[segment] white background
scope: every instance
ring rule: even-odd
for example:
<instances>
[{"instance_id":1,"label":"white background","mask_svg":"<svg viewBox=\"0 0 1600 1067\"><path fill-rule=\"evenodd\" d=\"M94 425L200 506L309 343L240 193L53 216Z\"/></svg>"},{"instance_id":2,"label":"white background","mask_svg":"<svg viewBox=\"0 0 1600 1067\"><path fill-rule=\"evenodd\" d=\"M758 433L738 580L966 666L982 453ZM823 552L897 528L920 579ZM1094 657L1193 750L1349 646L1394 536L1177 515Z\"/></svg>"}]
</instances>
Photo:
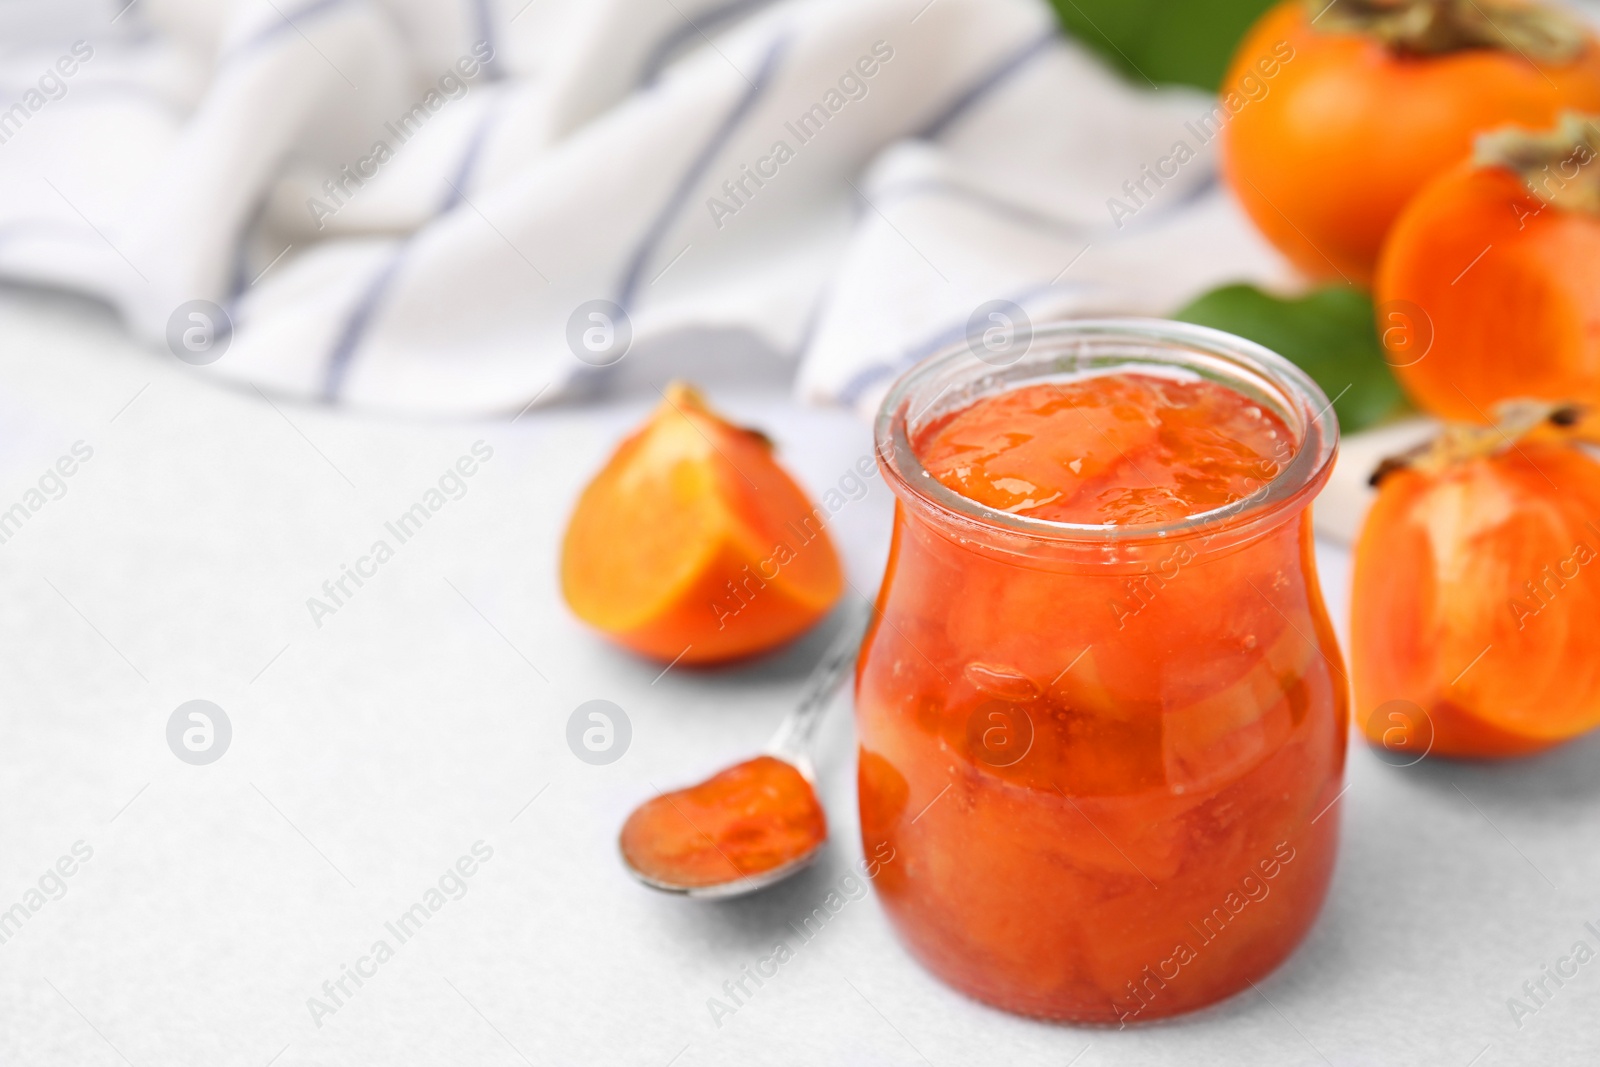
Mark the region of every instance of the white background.
<instances>
[{"instance_id":1,"label":"white background","mask_svg":"<svg viewBox=\"0 0 1600 1067\"><path fill-rule=\"evenodd\" d=\"M1591 962L1518 1030L1506 1000L1600 925L1600 739L1513 764L1388 767L1352 746L1341 858L1328 905L1304 947L1260 988L1198 1015L1121 1032L1026 1022L969 1002L928 977L900 949L872 897L852 903L718 1029L705 1003L840 883L859 857L848 702L841 699L821 739L822 789L835 835L824 860L804 876L756 898L712 906L652 894L623 875L613 839L632 804L755 752L792 700L829 632L750 666L712 672L661 669L612 649L569 617L557 593L556 549L572 498L655 394L492 421L418 424L302 407L215 385L167 355L138 348L94 305L15 290L0 294L0 511L81 439L95 454L0 553L0 910L11 906L79 839L94 855L0 952L0 1065L54 1065L671 1064L1471 1064L1594 1062L1600 1054L1600 961ZM711 393L732 416L771 431L789 468L817 495L870 450L867 428L844 413L797 409L775 390ZM315 627L305 604L480 439L495 456L336 616ZM413 903L480 839L494 850L461 899L446 906L319 1029L305 1003ZM885 552L891 501L877 480L833 525L856 586L874 588ZM571 710L594 697L616 701L632 718L633 746L617 764L591 768L569 753L563 734ZM202 697L223 706L234 726L231 750L207 768L180 763L165 744L166 720L180 703ZM1328 546L1318 554L1329 598L1343 629L1348 557Z\"/></svg>"}]
</instances>

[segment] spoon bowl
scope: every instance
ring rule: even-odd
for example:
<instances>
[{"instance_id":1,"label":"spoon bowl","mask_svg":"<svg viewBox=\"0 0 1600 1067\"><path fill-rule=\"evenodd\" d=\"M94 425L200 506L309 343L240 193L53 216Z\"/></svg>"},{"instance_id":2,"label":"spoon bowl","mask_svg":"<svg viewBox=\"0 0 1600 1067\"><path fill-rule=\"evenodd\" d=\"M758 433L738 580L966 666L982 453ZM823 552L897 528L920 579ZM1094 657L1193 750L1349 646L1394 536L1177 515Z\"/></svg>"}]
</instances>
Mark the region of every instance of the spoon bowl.
<instances>
[{"instance_id":1,"label":"spoon bowl","mask_svg":"<svg viewBox=\"0 0 1600 1067\"><path fill-rule=\"evenodd\" d=\"M815 790L814 773L808 753L810 741L837 687L854 663L870 612L860 607L849 614L837 637L811 674L803 698L786 717L762 755L732 766L697 785L657 795L631 812L618 838L626 869L648 887L697 899L728 899L767 888L798 873L815 860L827 839L827 820Z\"/></svg>"},{"instance_id":2,"label":"spoon bowl","mask_svg":"<svg viewBox=\"0 0 1600 1067\"><path fill-rule=\"evenodd\" d=\"M659 795L634 810L618 838L624 861L637 878L654 888L700 898L729 897L762 888L803 868L814 859L827 839L826 818L810 781L796 765L765 754L732 767L695 786Z\"/></svg>"}]
</instances>

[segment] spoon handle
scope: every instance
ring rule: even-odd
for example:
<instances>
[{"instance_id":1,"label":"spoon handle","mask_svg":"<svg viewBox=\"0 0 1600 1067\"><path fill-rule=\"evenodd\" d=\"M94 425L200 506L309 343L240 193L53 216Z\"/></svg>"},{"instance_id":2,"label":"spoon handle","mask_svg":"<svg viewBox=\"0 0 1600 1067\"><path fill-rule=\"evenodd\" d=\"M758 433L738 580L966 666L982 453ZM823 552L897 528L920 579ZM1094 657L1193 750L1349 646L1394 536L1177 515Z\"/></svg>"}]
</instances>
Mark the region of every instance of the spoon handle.
<instances>
[{"instance_id":1,"label":"spoon handle","mask_svg":"<svg viewBox=\"0 0 1600 1067\"><path fill-rule=\"evenodd\" d=\"M847 610L838 634L810 675L803 696L782 722L767 747L767 753L784 759L809 773L809 744L832 701L835 689L854 665L872 613L871 601L853 603Z\"/></svg>"}]
</instances>

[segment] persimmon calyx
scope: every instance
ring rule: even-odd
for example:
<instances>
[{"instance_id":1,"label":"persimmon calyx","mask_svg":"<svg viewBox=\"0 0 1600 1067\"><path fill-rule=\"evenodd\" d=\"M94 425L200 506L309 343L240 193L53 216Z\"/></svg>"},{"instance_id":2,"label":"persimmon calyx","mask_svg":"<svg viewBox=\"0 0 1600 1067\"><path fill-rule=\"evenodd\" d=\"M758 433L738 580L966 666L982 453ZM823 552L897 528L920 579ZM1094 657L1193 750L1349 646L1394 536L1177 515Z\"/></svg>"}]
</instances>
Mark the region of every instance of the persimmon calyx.
<instances>
[{"instance_id":1,"label":"persimmon calyx","mask_svg":"<svg viewBox=\"0 0 1600 1067\"><path fill-rule=\"evenodd\" d=\"M1369 485L1376 487L1390 474L1407 469L1434 476L1457 464L1508 451L1523 441L1533 439L1594 442L1596 438L1595 414L1582 405L1531 400L1510 400L1496 406L1497 422L1490 426L1447 424L1437 436L1403 453L1383 459L1369 478Z\"/></svg>"},{"instance_id":2,"label":"persimmon calyx","mask_svg":"<svg viewBox=\"0 0 1600 1067\"><path fill-rule=\"evenodd\" d=\"M1378 40L1398 54L1437 55L1478 48L1489 48L1517 52L1535 60L1556 63L1571 61L1582 51L1587 36L1581 23L1565 12L1538 4L1519 3L1514 0L1336 0L1306 0L1316 27L1331 33L1359 33Z\"/></svg>"},{"instance_id":3,"label":"persimmon calyx","mask_svg":"<svg viewBox=\"0 0 1600 1067\"><path fill-rule=\"evenodd\" d=\"M1480 135L1476 140L1473 161L1477 167L1499 167L1515 173L1535 197L1562 210L1582 212L1600 217L1600 167L1591 166L1600 156L1600 118L1569 111L1562 114L1555 130L1539 131L1510 128Z\"/></svg>"}]
</instances>

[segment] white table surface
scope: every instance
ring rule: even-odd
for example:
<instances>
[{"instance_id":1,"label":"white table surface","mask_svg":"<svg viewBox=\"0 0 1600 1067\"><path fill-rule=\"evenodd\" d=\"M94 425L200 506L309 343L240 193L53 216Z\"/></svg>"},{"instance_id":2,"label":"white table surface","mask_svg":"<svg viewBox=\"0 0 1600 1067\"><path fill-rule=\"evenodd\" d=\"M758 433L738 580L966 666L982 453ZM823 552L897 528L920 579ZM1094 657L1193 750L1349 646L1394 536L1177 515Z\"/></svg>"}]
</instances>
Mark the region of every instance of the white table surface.
<instances>
[{"instance_id":1,"label":"white table surface","mask_svg":"<svg viewBox=\"0 0 1600 1067\"><path fill-rule=\"evenodd\" d=\"M18 902L80 840L94 853L0 950L0 1064L12 1065L617 1064L1193 1065L1594 1063L1600 1052L1600 960L1589 963L1518 1029L1506 1001L1600 925L1600 739L1515 764L1388 766L1352 747L1342 852L1328 907L1302 949L1256 991L1189 1018L1117 1032L1023 1021L963 999L928 976L900 949L872 897L852 903L732 1017L714 1025L706 1003L815 906L858 859L851 729L843 699L822 737L822 789L835 834L823 863L758 898L712 906L651 894L623 876L613 841L624 814L654 787L685 783L756 750L792 699L827 634L753 665L711 673L660 669L614 650L572 620L558 598L555 560L562 524L578 488L649 405L645 399L532 412L515 422L415 423L265 402L127 341L105 312L70 299L0 291L0 511L81 439L94 455L0 551L0 910ZM797 409L775 391L712 392L714 401L774 434L791 469L816 494L868 451L868 430L845 413ZM479 439L495 454L439 514L319 629L305 604ZM479 840L493 858L319 1028L306 1002L358 958ZM833 528L856 585L873 588L885 554L890 494L880 481ZM568 714L594 697L617 702L633 722L631 749L609 767L580 763L563 740ZM196 697L220 704L235 728L230 750L209 767L180 763L164 740L172 710ZM1343 626L1348 556L1327 546L1318 554L1330 601Z\"/></svg>"}]
</instances>

